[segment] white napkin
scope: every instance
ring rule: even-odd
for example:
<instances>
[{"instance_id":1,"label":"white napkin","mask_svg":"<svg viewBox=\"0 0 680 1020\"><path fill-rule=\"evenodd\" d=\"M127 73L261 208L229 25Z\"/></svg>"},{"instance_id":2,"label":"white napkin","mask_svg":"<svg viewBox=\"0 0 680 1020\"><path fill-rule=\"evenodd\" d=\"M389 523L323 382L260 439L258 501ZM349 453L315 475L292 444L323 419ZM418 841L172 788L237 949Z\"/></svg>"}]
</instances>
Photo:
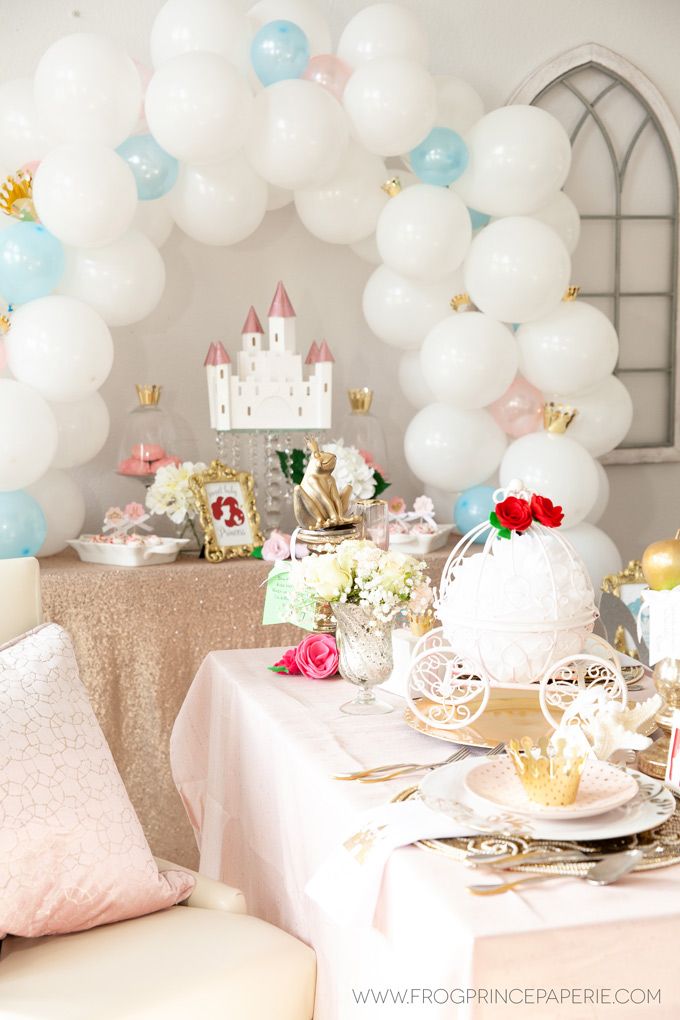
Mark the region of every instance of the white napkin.
<instances>
[{"instance_id":1,"label":"white napkin","mask_svg":"<svg viewBox=\"0 0 680 1020\"><path fill-rule=\"evenodd\" d=\"M348 836L324 862L308 882L306 892L333 920L342 925L372 925L385 866L393 850L421 839L461 836L468 834L468 830L443 814L432 810L417 797L401 802L389 803L360 815Z\"/></svg>"}]
</instances>

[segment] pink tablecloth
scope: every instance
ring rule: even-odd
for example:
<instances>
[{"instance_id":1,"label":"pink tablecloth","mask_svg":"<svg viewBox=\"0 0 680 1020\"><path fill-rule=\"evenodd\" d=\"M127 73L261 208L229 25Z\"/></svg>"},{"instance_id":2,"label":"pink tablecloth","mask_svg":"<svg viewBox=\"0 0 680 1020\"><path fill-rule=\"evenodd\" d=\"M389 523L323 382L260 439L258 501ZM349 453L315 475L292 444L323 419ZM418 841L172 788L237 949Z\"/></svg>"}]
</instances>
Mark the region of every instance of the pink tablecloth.
<instances>
[{"instance_id":1,"label":"pink tablecloth","mask_svg":"<svg viewBox=\"0 0 680 1020\"><path fill-rule=\"evenodd\" d=\"M339 707L353 692L343 681L316 682L267 672L277 653L271 650L212 652L202 664L175 725L171 746L172 771L198 837L201 872L243 888L252 912L297 935L317 950L319 974L315 1020L419 1018L430 1020L497 1020L506 1016L532 1020L654 1017L663 1020L680 1017L680 980L675 960L680 929L680 868L671 868L639 875L609 888L596 888L574 879L560 879L489 899L474 898L465 891L472 874L460 864L411 846L395 852L387 866L374 928L350 929L336 927L304 893L306 882L363 810L386 801L405 785L404 781L368 786L333 781L334 772L391 760L440 761L449 746L406 728L399 710L388 716L357 717L340 714ZM660 1000L645 1004L599 1004L616 990L660 989ZM573 990L572 1001L529 1004L543 989ZM510 989L527 989L528 1005L499 1004L498 993L517 998ZM467 989L488 990L487 1001L456 1006Z\"/></svg>"}]
</instances>

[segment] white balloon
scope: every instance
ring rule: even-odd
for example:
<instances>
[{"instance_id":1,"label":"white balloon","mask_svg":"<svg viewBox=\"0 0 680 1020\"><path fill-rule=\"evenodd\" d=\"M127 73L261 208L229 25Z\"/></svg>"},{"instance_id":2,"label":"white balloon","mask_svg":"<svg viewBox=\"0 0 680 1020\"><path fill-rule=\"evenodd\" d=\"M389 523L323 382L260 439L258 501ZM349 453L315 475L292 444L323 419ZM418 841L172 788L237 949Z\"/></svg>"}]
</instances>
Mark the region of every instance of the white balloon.
<instances>
[{"instance_id":1,"label":"white balloon","mask_svg":"<svg viewBox=\"0 0 680 1020\"><path fill-rule=\"evenodd\" d=\"M465 287L475 305L490 316L504 322L521 323L544 316L558 305L568 285L571 268L570 258L564 245L555 232L541 223L527 217L509 217L490 224L478 232L473 239L464 267Z\"/></svg>"},{"instance_id":2,"label":"white balloon","mask_svg":"<svg viewBox=\"0 0 680 1020\"><path fill-rule=\"evenodd\" d=\"M364 147L370 151L384 156L397 155L411 150L425 138L435 123L436 109L436 87L432 77L418 62L399 57L388 57L369 61L359 66L351 76L343 94L343 100L354 134Z\"/></svg>"},{"instance_id":3,"label":"white balloon","mask_svg":"<svg viewBox=\"0 0 680 1020\"><path fill-rule=\"evenodd\" d=\"M438 401L447 402L460 409L472 409L485 407L504 394L517 373L518 356L514 337L507 327L479 312L460 312L447 316L426 335L420 358L424 378Z\"/></svg>"},{"instance_id":4,"label":"white balloon","mask_svg":"<svg viewBox=\"0 0 680 1020\"><path fill-rule=\"evenodd\" d=\"M36 108L50 131L61 141L88 141L116 147L132 133L138 120L142 97L142 85L137 67L125 51L106 36L84 32L63 36L50 46L39 61L35 74L34 89Z\"/></svg>"},{"instance_id":5,"label":"white balloon","mask_svg":"<svg viewBox=\"0 0 680 1020\"><path fill-rule=\"evenodd\" d=\"M538 220L553 229L563 241L568 252L572 254L578 243L580 232L580 216L577 208L573 201L561 190L547 205L541 207L531 214L532 218Z\"/></svg>"},{"instance_id":6,"label":"white balloon","mask_svg":"<svg viewBox=\"0 0 680 1020\"><path fill-rule=\"evenodd\" d=\"M433 403L420 410L408 425L404 440L404 450L408 466L421 481L446 491L462 490L482 482L498 468L506 445L506 437L489 413L483 410L461 410L444 403Z\"/></svg>"},{"instance_id":7,"label":"white balloon","mask_svg":"<svg viewBox=\"0 0 680 1020\"><path fill-rule=\"evenodd\" d=\"M538 432L523 436L510 444L503 458L500 469L500 483L505 488L513 479L521 479L529 489L552 500L554 504L562 506L565 517L565 526L569 527L580 523L592 509L597 498L599 485L598 473L593 458L581 445L565 435L545 432Z\"/></svg>"},{"instance_id":8,"label":"white balloon","mask_svg":"<svg viewBox=\"0 0 680 1020\"><path fill-rule=\"evenodd\" d=\"M239 153L224 163L201 166L184 166L170 196L170 206L176 223L189 236L205 244L216 245L227 245L239 242L254 232L264 218L268 196L267 185L254 171L243 155Z\"/></svg>"},{"instance_id":9,"label":"white balloon","mask_svg":"<svg viewBox=\"0 0 680 1020\"><path fill-rule=\"evenodd\" d=\"M30 302L19 307L13 312L11 328L5 339L9 367L16 378L34 388L49 401L57 402L79 400L97 390L107 378L113 364L113 345L110 331L101 317L89 306L73 298L59 295L51 295Z\"/></svg>"},{"instance_id":10,"label":"white balloon","mask_svg":"<svg viewBox=\"0 0 680 1020\"><path fill-rule=\"evenodd\" d=\"M450 274L461 265L469 248L472 236L471 220L466 207L459 197L446 188L421 183L406 189L390 199L380 215L376 232L378 249L386 265L401 275L428 282L434 282Z\"/></svg>"},{"instance_id":11,"label":"white balloon","mask_svg":"<svg viewBox=\"0 0 680 1020\"><path fill-rule=\"evenodd\" d=\"M510 105L493 110L475 123L466 135L469 159L467 168L453 186L469 207L496 216L511 216L531 213L552 200L565 182L571 162L571 148L568 135L558 120L546 111L534 106Z\"/></svg>"},{"instance_id":12,"label":"white balloon","mask_svg":"<svg viewBox=\"0 0 680 1020\"><path fill-rule=\"evenodd\" d=\"M449 75L435 75L434 79L437 91L437 110L436 123L438 127L447 127L461 135L466 134L469 130L484 114L484 104L477 92L465 80Z\"/></svg>"},{"instance_id":13,"label":"white balloon","mask_svg":"<svg viewBox=\"0 0 680 1020\"><path fill-rule=\"evenodd\" d=\"M225 59L213 53L184 53L162 64L151 79L146 92L145 109L150 131L161 146L175 157L185 162L204 163L223 160L243 146L253 109L252 93L244 77Z\"/></svg>"},{"instance_id":14,"label":"white balloon","mask_svg":"<svg viewBox=\"0 0 680 1020\"><path fill-rule=\"evenodd\" d=\"M332 52L332 41L329 27L319 8L316 0L259 0L248 12L248 17L258 30L265 24L278 20L284 20L292 22L302 30L307 38L311 56L319 54L328 54Z\"/></svg>"},{"instance_id":15,"label":"white balloon","mask_svg":"<svg viewBox=\"0 0 680 1020\"><path fill-rule=\"evenodd\" d=\"M598 599L601 588L602 580L606 575L619 573L622 569L623 563L618 548L609 536L591 523L584 522L564 530L563 537L570 542L583 561L590 577L595 592Z\"/></svg>"},{"instance_id":16,"label":"white balloon","mask_svg":"<svg viewBox=\"0 0 680 1020\"><path fill-rule=\"evenodd\" d=\"M609 501L610 493L610 486L608 477L604 467L599 460L595 460L595 464L598 472L599 483L598 494L595 503L585 519L588 523L596 524L602 517Z\"/></svg>"},{"instance_id":17,"label":"white balloon","mask_svg":"<svg viewBox=\"0 0 680 1020\"><path fill-rule=\"evenodd\" d=\"M398 377L401 390L408 403L415 409L419 410L429 404L434 403L436 399L424 376L421 365L421 352L417 350L407 350L400 357L398 369Z\"/></svg>"},{"instance_id":18,"label":"white balloon","mask_svg":"<svg viewBox=\"0 0 680 1020\"><path fill-rule=\"evenodd\" d=\"M449 313L451 299L463 290L461 274L456 272L450 277L436 283L421 283L401 276L385 266L380 266L370 276L363 293L363 310L366 321L373 333L386 343L404 349L414 349L420 347L425 336L433 326Z\"/></svg>"},{"instance_id":19,"label":"white balloon","mask_svg":"<svg viewBox=\"0 0 680 1020\"><path fill-rule=\"evenodd\" d=\"M285 207L293 202L295 193L287 189L280 188L270 184L268 186L267 211L274 211Z\"/></svg>"},{"instance_id":20,"label":"white balloon","mask_svg":"<svg viewBox=\"0 0 680 1020\"><path fill-rule=\"evenodd\" d=\"M633 403L629 392L623 383L616 377L611 375L598 385L579 394L569 394L557 397L558 401L576 409L578 413L569 428L569 437L582 444L594 457L598 457L616 448L628 434L633 420Z\"/></svg>"},{"instance_id":21,"label":"white balloon","mask_svg":"<svg viewBox=\"0 0 680 1020\"><path fill-rule=\"evenodd\" d=\"M58 433L58 442L52 466L61 469L77 467L91 460L100 452L109 434L110 420L108 407L98 391L80 400L67 403L56 403L50 406L56 421Z\"/></svg>"},{"instance_id":22,"label":"white balloon","mask_svg":"<svg viewBox=\"0 0 680 1020\"><path fill-rule=\"evenodd\" d=\"M382 265L382 259L377 247L376 234L372 234L362 240L350 245L350 249L360 258L364 261L374 266L378 266Z\"/></svg>"},{"instance_id":23,"label":"white balloon","mask_svg":"<svg viewBox=\"0 0 680 1020\"><path fill-rule=\"evenodd\" d=\"M36 480L46 471L52 462L57 446L57 424L49 406L40 394L30 387L12 379L0 379L0 487L0 491L10 491L22 489Z\"/></svg>"},{"instance_id":24,"label":"white balloon","mask_svg":"<svg viewBox=\"0 0 680 1020\"><path fill-rule=\"evenodd\" d=\"M335 98L319 85L309 81L293 79L278 82L262 90L255 99L251 129L245 152L255 169L266 181L282 188L296 190L326 183L336 173L347 145L348 127L342 108Z\"/></svg>"},{"instance_id":25,"label":"white balloon","mask_svg":"<svg viewBox=\"0 0 680 1020\"><path fill-rule=\"evenodd\" d=\"M585 302L579 300L557 303L550 313L535 321L522 325L517 332L520 357L520 370L527 380L539 389L548 393L578 393L602 383L614 369L618 357L619 347L617 334L611 322L600 310Z\"/></svg>"},{"instance_id":26,"label":"white balloon","mask_svg":"<svg viewBox=\"0 0 680 1020\"><path fill-rule=\"evenodd\" d=\"M108 245L96 248L67 248L65 270L57 289L58 293L73 297L90 305L110 327L127 325L145 318L156 306L162 297L165 284L165 265L158 251L147 237L139 231L131 230L121 238Z\"/></svg>"},{"instance_id":27,"label":"white balloon","mask_svg":"<svg viewBox=\"0 0 680 1020\"><path fill-rule=\"evenodd\" d=\"M408 9L391 3L381 3L363 7L346 25L338 42L337 55L351 67L355 68L367 62L388 57L401 57L427 66L429 55L429 47L426 33L419 18Z\"/></svg>"},{"instance_id":28,"label":"white balloon","mask_svg":"<svg viewBox=\"0 0 680 1020\"><path fill-rule=\"evenodd\" d=\"M41 159L54 144L36 110L33 92L33 80L27 77L9 80L0 84L0 160L12 174L26 163Z\"/></svg>"},{"instance_id":29,"label":"white balloon","mask_svg":"<svg viewBox=\"0 0 680 1020\"><path fill-rule=\"evenodd\" d=\"M77 537L81 534L86 512L84 497L79 487L70 475L64 471L51 469L36 482L27 488L27 492L37 501L43 512L47 525L46 538L38 552L38 557L45 557L53 555L65 549L69 540Z\"/></svg>"},{"instance_id":30,"label":"white balloon","mask_svg":"<svg viewBox=\"0 0 680 1020\"><path fill-rule=\"evenodd\" d=\"M163 246L168 239L174 227L174 222L170 211L168 195L154 200L138 201L132 224L132 228L141 232L146 235L155 247L159 248Z\"/></svg>"},{"instance_id":31,"label":"white balloon","mask_svg":"<svg viewBox=\"0 0 680 1020\"><path fill-rule=\"evenodd\" d=\"M174 57L184 53L196 51L215 53L225 58L242 72L247 71L250 65L250 46L253 30L248 18L228 0L167 0L155 18L151 31L150 46L153 66L157 68Z\"/></svg>"},{"instance_id":32,"label":"white balloon","mask_svg":"<svg viewBox=\"0 0 680 1020\"><path fill-rule=\"evenodd\" d=\"M324 241L341 244L354 243L374 233L380 214L389 199L381 187L389 176L383 160L352 142L348 146L338 170L331 180L319 188L295 191L295 204L300 219L310 233Z\"/></svg>"},{"instance_id":33,"label":"white balloon","mask_svg":"<svg viewBox=\"0 0 680 1020\"><path fill-rule=\"evenodd\" d=\"M111 149L96 143L78 142L61 145L51 150L44 158L37 169L33 183L33 198L38 216L46 228L64 243L77 247L99 246L108 244L124 234L131 224L137 204L137 189L131 168Z\"/></svg>"}]
</instances>

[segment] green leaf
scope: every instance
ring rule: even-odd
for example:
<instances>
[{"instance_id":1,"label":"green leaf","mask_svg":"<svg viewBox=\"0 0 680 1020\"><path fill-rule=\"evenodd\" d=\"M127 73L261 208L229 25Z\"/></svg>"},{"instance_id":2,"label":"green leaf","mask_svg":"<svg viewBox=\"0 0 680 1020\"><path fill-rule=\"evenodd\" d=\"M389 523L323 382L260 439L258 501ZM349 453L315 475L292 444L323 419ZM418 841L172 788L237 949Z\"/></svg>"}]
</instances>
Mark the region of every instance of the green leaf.
<instances>
[{"instance_id":1,"label":"green leaf","mask_svg":"<svg viewBox=\"0 0 680 1020\"><path fill-rule=\"evenodd\" d=\"M288 457L287 452L278 450L276 451L279 462L280 469L285 478L290 479Z\"/></svg>"},{"instance_id":2,"label":"green leaf","mask_svg":"<svg viewBox=\"0 0 680 1020\"><path fill-rule=\"evenodd\" d=\"M510 539L511 535L511 531L504 527L500 527L498 533L500 538L506 539Z\"/></svg>"},{"instance_id":3,"label":"green leaf","mask_svg":"<svg viewBox=\"0 0 680 1020\"><path fill-rule=\"evenodd\" d=\"M262 560L262 546L255 546L251 553L251 557Z\"/></svg>"},{"instance_id":4,"label":"green leaf","mask_svg":"<svg viewBox=\"0 0 680 1020\"><path fill-rule=\"evenodd\" d=\"M383 492L392 484L388 481L380 474L380 472L374 469L374 476L375 486L374 497L378 497Z\"/></svg>"},{"instance_id":5,"label":"green leaf","mask_svg":"<svg viewBox=\"0 0 680 1020\"><path fill-rule=\"evenodd\" d=\"M291 475L291 479L294 484L301 484L308 459L308 454L304 451L300 449L293 449L291 455L292 468Z\"/></svg>"},{"instance_id":6,"label":"green leaf","mask_svg":"<svg viewBox=\"0 0 680 1020\"><path fill-rule=\"evenodd\" d=\"M266 667L271 671L282 674L288 674L288 670L282 666L274 666Z\"/></svg>"},{"instance_id":7,"label":"green leaf","mask_svg":"<svg viewBox=\"0 0 680 1020\"><path fill-rule=\"evenodd\" d=\"M503 526L501 524L495 511L490 512L489 521L493 527L499 530L501 530Z\"/></svg>"}]
</instances>

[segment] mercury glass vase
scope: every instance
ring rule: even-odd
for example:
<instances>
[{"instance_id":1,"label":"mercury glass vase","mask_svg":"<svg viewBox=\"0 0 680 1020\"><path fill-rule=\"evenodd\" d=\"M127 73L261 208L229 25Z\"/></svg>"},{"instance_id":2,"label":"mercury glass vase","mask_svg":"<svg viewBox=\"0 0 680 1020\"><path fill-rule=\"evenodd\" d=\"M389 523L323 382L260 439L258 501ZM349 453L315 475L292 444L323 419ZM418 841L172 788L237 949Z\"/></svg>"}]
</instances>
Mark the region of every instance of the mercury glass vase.
<instances>
[{"instance_id":1,"label":"mercury glass vase","mask_svg":"<svg viewBox=\"0 0 680 1020\"><path fill-rule=\"evenodd\" d=\"M387 681L393 669L392 636L393 621L386 622L376 619L372 611L355 604L331 603L336 622L336 640L339 656L339 671L342 677L359 688L356 698L342 705L340 710L348 714L366 715L371 714L385 714L394 710L388 701L376 698L373 687Z\"/></svg>"}]
</instances>

